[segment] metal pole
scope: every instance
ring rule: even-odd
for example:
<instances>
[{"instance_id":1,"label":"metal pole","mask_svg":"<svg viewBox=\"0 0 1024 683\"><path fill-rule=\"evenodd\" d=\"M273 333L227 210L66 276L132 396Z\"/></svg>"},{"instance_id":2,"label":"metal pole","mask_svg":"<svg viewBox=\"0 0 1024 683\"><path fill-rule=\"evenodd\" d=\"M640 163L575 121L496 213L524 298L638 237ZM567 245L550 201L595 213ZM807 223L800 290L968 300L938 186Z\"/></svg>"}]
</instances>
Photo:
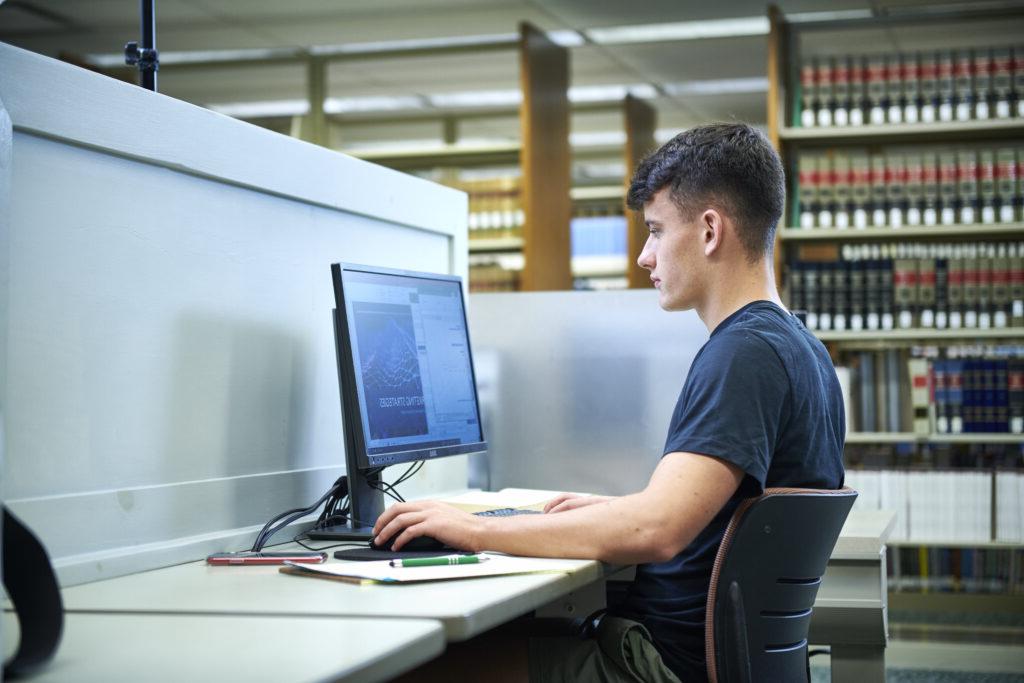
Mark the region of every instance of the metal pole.
<instances>
[{"instance_id":1,"label":"metal pole","mask_svg":"<svg viewBox=\"0 0 1024 683\"><path fill-rule=\"evenodd\" d=\"M146 55L156 55L155 0L140 0L142 46ZM141 68L142 87L157 92L157 64L153 62L144 62Z\"/></svg>"}]
</instances>

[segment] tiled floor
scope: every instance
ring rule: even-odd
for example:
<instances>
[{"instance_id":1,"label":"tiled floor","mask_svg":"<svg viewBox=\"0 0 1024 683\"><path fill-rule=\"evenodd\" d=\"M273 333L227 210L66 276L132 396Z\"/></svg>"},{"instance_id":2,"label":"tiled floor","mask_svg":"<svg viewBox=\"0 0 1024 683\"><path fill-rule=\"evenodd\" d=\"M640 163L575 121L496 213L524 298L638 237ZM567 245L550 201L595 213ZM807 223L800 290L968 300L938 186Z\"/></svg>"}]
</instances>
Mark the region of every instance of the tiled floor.
<instances>
[{"instance_id":1,"label":"tiled floor","mask_svg":"<svg viewBox=\"0 0 1024 683\"><path fill-rule=\"evenodd\" d=\"M998 645L928 641L911 641L891 640L886 655L886 683L1024 683L1024 645ZM812 659L812 683L826 683L830 681L827 656L817 656Z\"/></svg>"}]
</instances>

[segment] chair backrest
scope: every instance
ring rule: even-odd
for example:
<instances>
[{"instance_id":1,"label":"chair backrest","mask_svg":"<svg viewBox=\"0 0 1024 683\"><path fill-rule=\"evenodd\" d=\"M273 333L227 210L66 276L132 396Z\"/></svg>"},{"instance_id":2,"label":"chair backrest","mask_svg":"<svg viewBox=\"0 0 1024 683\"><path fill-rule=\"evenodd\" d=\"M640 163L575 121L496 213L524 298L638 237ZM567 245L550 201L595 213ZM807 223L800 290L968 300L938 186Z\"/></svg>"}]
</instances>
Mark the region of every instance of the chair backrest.
<instances>
[{"instance_id":1,"label":"chair backrest","mask_svg":"<svg viewBox=\"0 0 1024 683\"><path fill-rule=\"evenodd\" d=\"M807 637L812 608L828 560L858 492L848 488L833 490L781 488L765 490L763 495L742 501L729 523L715 561L709 589L706 616L706 659L710 683L807 680Z\"/></svg>"}]
</instances>

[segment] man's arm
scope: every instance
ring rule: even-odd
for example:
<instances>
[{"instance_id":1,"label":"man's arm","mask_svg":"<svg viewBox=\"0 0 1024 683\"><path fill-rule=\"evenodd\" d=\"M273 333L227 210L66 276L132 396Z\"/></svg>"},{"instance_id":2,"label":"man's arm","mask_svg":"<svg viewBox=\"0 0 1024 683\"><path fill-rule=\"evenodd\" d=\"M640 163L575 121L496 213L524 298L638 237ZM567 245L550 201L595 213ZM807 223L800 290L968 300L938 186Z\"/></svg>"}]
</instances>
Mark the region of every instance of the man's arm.
<instances>
[{"instance_id":1,"label":"man's arm","mask_svg":"<svg viewBox=\"0 0 1024 683\"><path fill-rule=\"evenodd\" d=\"M688 545L713 518L738 488L744 473L735 465L713 457L681 452L664 455L644 491L555 514L527 515L508 518L489 518L470 515L442 503L431 501L395 504L382 514L374 528L379 544L396 535L395 551L415 536L431 536L454 547L472 551L493 550L517 555L595 559L621 564L664 561L672 558Z\"/></svg>"}]
</instances>

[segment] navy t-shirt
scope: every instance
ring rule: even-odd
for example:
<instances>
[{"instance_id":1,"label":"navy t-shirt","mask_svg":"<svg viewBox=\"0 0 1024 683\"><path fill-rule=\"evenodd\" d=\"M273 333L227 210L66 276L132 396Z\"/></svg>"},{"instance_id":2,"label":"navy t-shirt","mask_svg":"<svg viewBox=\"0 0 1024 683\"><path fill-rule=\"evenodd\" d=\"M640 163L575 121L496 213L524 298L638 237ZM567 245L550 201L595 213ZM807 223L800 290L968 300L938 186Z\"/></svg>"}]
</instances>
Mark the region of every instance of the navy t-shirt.
<instances>
[{"instance_id":1,"label":"navy t-shirt","mask_svg":"<svg viewBox=\"0 0 1024 683\"><path fill-rule=\"evenodd\" d=\"M766 488L782 486L833 489L842 487L844 476L842 457L845 428L843 401L836 374L826 349L797 318L769 301L755 301L743 307L721 322L695 357L674 410L664 453L689 452L716 457L738 466L745 474L736 493L697 538L670 562L638 565L636 576L624 601L611 612L644 623L667 665L686 683L707 680L704 651L704 621L707 595L714 559L729 520L741 499L758 495Z\"/></svg>"}]
</instances>

